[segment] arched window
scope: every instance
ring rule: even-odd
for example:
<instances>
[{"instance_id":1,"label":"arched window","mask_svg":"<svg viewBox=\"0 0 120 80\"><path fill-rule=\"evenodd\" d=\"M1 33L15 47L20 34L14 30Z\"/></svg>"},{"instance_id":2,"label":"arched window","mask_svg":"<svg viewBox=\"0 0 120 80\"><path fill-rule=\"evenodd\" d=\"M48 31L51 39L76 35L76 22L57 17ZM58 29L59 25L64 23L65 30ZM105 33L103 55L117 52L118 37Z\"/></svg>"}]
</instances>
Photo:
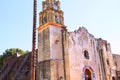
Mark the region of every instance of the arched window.
<instances>
[{"instance_id":1,"label":"arched window","mask_svg":"<svg viewBox=\"0 0 120 80\"><path fill-rule=\"evenodd\" d=\"M43 17L43 24L47 22L47 18L45 17Z\"/></svg>"},{"instance_id":2,"label":"arched window","mask_svg":"<svg viewBox=\"0 0 120 80\"><path fill-rule=\"evenodd\" d=\"M92 75L89 69L86 69L85 72L85 80L92 80Z\"/></svg>"},{"instance_id":3,"label":"arched window","mask_svg":"<svg viewBox=\"0 0 120 80\"><path fill-rule=\"evenodd\" d=\"M56 23L57 23L61 22L59 20L59 16L56 15L55 18Z\"/></svg>"},{"instance_id":4,"label":"arched window","mask_svg":"<svg viewBox=\"0 0 120 80\"><path fill-rule=\"evenodd\" d=\"M59 80L63 80L63 79L62 75Z\"/></svg>"},{"instance_id":5,"label":"arched window","mask_svg":"<svg viewBox=\"0 0 120 80\"><path fill-rule=\"evenodd\" d=\"M112 77L112 80L115 80L115 77Z\"/></svg>"},{"instance_id":6,"label":"arched window","mask_svg":"<svg viewBox=\"0 0 120 80\"><path fill-rule=\"evenodd\" d=\"M84 53L84 57L87 59L89 59L89 54L87 50L85 50Z\"/></svg>"}]
</instances>

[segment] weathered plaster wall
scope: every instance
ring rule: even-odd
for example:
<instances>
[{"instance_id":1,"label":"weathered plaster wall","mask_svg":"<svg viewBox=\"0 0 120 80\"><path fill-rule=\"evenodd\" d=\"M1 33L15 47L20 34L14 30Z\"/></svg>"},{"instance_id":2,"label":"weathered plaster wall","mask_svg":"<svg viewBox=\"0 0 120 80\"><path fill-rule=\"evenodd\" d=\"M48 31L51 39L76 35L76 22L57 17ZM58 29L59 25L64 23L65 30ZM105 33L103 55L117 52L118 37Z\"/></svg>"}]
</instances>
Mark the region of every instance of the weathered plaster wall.
<instances>
[{"instance_id":1,"label":"weathered plaster wall","mask_svg":"<svg viewBox=\"0 0 120 80\"><path fill-rule=\"evenodd\" d=\"M62 47L63 49L62 44L62 34L61 30L63 29L59 28L56 27L52 26L51 26L50 29L50 55L51 59L58 59L62 60L63 56L62 53L63 52L62 49L63 51Z\"/></svg>"},{"instance_id":2,"label":"weathered plaster wall","mask_svg":"<svg viewBox=\"0 0 120 80\"><path fill-rule=\"evenodd\" d=\"M103 73L101 74L105 74L101 76L106 80L106 79L109 80L113 78L114 77L116 77L116 68L113 58L111 50L110 43L109 44L106 40L102 40L100 37L98 40L98 50L100 55L101 53L100 58L104 60L102 61L101 62L101 69ZM103 65L103 69L102 67ZM103 52L100 52L101 51Z\"/></svg>"},{"instance_id":3,"label":"weathered plaster wall","mask_svg":"<svg viewBox=\"0 0 120 80\"><path fill-rule=\"evenodd\" d=\"M44 79L49 80L49 79L52 80L57 80L61 77L65 78L64 77L63 58L63 47L62 42L63 44L62 37L62 29L63 28L59 27L53 25L49 25L48 27L40 31L38 35L38 61L39 65L38 63L37 79L37 80L41 79L39 80L46 80ZM46 76L47 74L47 77L44 77L44 72ZM43 64L48 63L50 64L46 64L46 66ZM44 70L45 69L47 70Z\"/></svg>"},{"instance_id":4,"label":"weathered plaster wall","mask_svg":"<svg viewBox=\"0 0 120 80\"><path fill-rule=\"evenodd\" d=\"M63 49L62 42L63 44L62 37L62 28L57 27L53 26L51 26L50 29L50 56L52 60L51 63L51 80L59 80L61 76L62 77L64 78L64 69L63 66L64 68L63 63Z\"/></svg>"},{"instance_id":5,"label":"weathered plaster wall","mask_svg":"<svg viewBox=\"0 0 120 80\"><path fill-rule=\"evenodd\" d=\"M116 67L117 79L119 80L120 78L120 55L116 54L113 54L113 56Z\"/></svg>"},{"instance_id":6,"label":"weathered plaster wall","mask_svg":"<svg viewBox=\"0 0 120 80\"><path fill-rule=\"evenodd\" d=\"M86 68L90 68L93 75L96 75L92 77L95 78L98 80L100 79L99 76L100 71L99 66L100 65L99 56L96 49L96 42L97 44L95 37L94 39L93 35L89 34L87 30L83 27L82 28L78 28L80 29L73 32L69 32L68 47L69 60L70 64L70 70L71 80L78 80L83 78L84 77L83 73L84 75L84 70L82 69ZM84 56L84 51L87 50L89 54L89 59L86 59Z\"/></svg>"}]
</instances>

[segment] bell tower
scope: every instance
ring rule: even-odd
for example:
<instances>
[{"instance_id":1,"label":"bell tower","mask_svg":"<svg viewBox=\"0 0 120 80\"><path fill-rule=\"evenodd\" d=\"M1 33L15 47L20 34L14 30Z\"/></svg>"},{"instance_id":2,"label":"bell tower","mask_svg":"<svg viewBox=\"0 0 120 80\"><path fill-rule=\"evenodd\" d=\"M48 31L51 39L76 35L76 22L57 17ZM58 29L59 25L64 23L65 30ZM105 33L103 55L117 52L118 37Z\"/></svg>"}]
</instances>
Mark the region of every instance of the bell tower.
<instances>
[{"instance_id":1,"label":"bell tower","mask_svg":"<svg viewBox=\"0 0 120 80\"><path fill-rule=\"evenodd\" d=\"M58 80L62 78L64 78L64 69L65 71L64 64L64 48L63 46L64 40L63 40L65 36L66 28L64 25L64 21L63 12L60 8L60 4L59 0L46 0L42 2L42 10L39 14L39 19L38 36L38 54L37 63L38 61L37 68L37 74L36 76L37 80Z\"/></svg>"},{"instance_id":2,"label":"bell tower","mask_svg":"<svg viewBox=\"0 0 120 80\"><path fill-rule=\"evenodd\" d=\"M60 10L60 4L59 0L58 1L54 0L45 0L47 1L43 1L42 4L42 12L40 12L39 17L39 22L40 24L38 25L42 25L48 22L58 23L59 24L64 25L64 21L63 12L64 11Z\"/></svg>"}]
</instances>

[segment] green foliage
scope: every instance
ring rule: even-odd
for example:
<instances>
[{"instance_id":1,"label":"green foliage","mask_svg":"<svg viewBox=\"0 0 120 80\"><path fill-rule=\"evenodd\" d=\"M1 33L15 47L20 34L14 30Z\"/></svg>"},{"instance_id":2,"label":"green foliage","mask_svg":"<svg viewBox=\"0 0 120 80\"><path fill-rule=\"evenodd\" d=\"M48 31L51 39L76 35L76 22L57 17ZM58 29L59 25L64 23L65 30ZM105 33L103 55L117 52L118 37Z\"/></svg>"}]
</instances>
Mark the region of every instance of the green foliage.
<instances>
[{"instance_id":1,"label":"green foliage","mask_svg":"<svg viewBox=\"0 0 120 80\"><path fill-rule=\"evenodd\" d=\"M22 49L16 48L9 48L11 49L6 49L4 53L3 52L3 57L7 57L15 54L18 53L22 55L26 54L28 51L23 51Z\"/></svg>"},{"instance_id":2,"label":"green foliage","mask_svg":"<svg viewBox=\"0 0 120 80\"><path fill-rule=\"evenodd\" d=\"M0 55L0 68L2 64L3 66L3 62L6 57L13 55L17 53L20 53L18 54L23 55L29 52L30 51L25 51L21 49L17 48L9 48L11 49L6 49L4 53L3 51L3 55Z\"/></svg>"},{"instance_id":3,"label":"green foliage","mask_svg":"<svg viewBox=\"0 0 120 80\"><path fill-rule=\"evenodd\" d=\"M3 55L0 55L0 69L2 67L3 61Z\"/></svg>"}]
</instances>

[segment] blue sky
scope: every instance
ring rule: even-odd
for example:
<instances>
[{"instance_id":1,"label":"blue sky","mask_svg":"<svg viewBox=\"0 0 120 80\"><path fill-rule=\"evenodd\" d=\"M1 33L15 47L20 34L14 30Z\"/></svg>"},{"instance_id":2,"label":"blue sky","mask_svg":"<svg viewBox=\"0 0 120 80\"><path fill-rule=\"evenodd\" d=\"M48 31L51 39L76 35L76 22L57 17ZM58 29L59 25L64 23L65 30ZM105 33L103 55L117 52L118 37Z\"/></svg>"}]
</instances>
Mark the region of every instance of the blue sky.
<instances>
[{"instance_id":1,"label":"blue sky","mask_svg":"<svg viewBox=\"0 0 120 80\"><path fill-rule=\"evenodd\" d=\"M83 26L87 28L89 32L95 36L97 38L101 37L111 43L112 51L113 53L120 54L120 30L120 6L120 0L60 0L61 4L61 8L64 12L65 24L66 25L68 30L71 31L78 29L81 26ZM31 44L32 40L32 31L33 9L33 0L0 0L0 54L2 54L6 49L13 48L20 48L26 50L31 50L32 48ZM41 10L42 8L42 4L41 6L43 0L37 0L37 12L38 14Z\"/></svg>"}]
</instances>

